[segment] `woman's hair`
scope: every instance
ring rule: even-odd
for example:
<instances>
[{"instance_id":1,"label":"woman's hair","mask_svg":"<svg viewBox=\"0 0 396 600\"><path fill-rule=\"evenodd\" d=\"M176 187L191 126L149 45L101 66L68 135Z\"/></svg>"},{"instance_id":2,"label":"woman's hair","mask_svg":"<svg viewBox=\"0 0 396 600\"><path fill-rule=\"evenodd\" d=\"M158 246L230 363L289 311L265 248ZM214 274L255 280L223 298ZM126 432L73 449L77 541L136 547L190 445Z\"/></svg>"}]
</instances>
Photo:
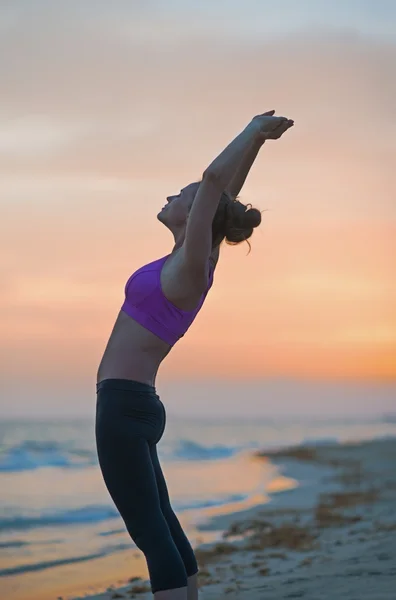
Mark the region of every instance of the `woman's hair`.
<instances>
[{"instance_id":1,"label":"woman's hair","mask_svg":"<svg viewBox=\"0 0 396 600\"><path fill-rule=\"evenodd\" d=\"M261 212L250 204L246 205L242 204L238 199L233 199L227 192L223 192L216 212L212 224L212 231L213 247L217 246L225 239L226 243L232 245L236 245L249 239L253 233L253 229L259 226L261 222ZM250 252L250 243L248 242L249 248Z\"/></svg>"}]
</instances>

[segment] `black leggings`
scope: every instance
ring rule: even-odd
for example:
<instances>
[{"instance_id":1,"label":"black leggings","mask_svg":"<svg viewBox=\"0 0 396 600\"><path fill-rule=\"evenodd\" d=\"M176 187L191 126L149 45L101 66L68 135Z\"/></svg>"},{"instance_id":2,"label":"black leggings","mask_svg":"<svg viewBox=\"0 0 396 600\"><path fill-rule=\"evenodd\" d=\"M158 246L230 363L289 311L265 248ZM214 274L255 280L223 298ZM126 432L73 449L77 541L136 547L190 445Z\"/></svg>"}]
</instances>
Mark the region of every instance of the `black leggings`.
<instances>
[{"instance_id":1,"label":"black leggings","mask_svg":"<svg viewBox=\"0 0 396 600\"><path fill-rule=\"evenodd\" d=\"M198 569L193 550L170 504L167 488L157 454L157 444L163 435L166 417L164 406L155 392L155 388L146 384L124 379L107 379L97 385L96 440L100 467L108 490L125 523L127 530L137 546L145 555L150 577L152 592L178 588L187 586L187 577L197 573Z\"/></svg>"}]
</instances>

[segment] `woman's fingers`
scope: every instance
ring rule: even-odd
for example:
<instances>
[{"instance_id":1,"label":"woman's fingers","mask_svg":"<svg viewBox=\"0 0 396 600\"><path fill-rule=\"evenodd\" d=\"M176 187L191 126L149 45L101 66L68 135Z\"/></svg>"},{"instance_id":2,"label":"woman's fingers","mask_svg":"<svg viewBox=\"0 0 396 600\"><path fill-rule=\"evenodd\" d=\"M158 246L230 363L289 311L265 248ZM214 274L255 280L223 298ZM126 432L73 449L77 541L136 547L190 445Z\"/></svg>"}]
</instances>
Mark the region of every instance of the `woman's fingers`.
<instances>
[{"instance_id":1,"label":"woman's fingers","mask_svg":"<svg viewBox=\"0 0 396 600\"><path fill-rule=\"evenodd\" d=\"M288 123L279 128L279 136L277 137L280 137L289 129L293 126L293 123ZM278 133L277 131L274 133Z\"/></svg>"},{"instance_id":2,"label":"woman's fingers","mask_svg":"<svg viewBox=\"0 0 396 600\"><path fill-rule=\"evenodd\" d=\"M294 125L294 121L286 117L280 116L275 116L275 110L271 110L256 116L253 120L258 123L261 130L260 135L261 139L279 139L284 132L288 129Z\"/></svg>"},{"instance_id":3,"label":"woman's fingers","mask_svg":"<svg viewBox=\"0 0 396 600\"><path fill-rule=\"evenodd\" d=\"M294 125L294 121L288 119L278 125L275 129L269 132L268 131L267 139L278 139L290 128Z\"/></svg>"}]
</instances>

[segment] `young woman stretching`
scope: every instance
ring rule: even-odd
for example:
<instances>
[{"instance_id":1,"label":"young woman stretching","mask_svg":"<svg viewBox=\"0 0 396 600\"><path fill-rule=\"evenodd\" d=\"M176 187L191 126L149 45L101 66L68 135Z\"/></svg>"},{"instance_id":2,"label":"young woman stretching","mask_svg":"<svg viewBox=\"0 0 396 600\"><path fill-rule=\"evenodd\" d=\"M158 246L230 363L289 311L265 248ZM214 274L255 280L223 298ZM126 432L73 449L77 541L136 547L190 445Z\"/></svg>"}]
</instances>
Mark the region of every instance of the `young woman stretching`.
<instances>
[{"instance_id":1,"label":"young woman stretching","mask_svg":"<svg viewBox=\"0 0 396 600\"><path fill-rule=\"evenodd\" d=\"M261 221L261 212L240 203L236 198L265 139L279 139L293 124L292 120L274 115L273 110L253 118L248 125L207 168L201 181L185 186L178 195L169 197L157 217L173 234L175 243L170 254L138 269L129 279L125 288L125 298L104 353L97 375L96 437L99 462L105 483L133 541L144 554L147 562L152 591L156 600L194 600L198 598L197 577L198 567L192 548L171 506L166 484L157 455L157 445L163 434L165 426L165 409L156 392L155 379L160 364L176 342L184 335L200 309L213 282L213 275L219 256L220 243L224 240L235 244L248 239Z\"/></svg>"}]
</instances>

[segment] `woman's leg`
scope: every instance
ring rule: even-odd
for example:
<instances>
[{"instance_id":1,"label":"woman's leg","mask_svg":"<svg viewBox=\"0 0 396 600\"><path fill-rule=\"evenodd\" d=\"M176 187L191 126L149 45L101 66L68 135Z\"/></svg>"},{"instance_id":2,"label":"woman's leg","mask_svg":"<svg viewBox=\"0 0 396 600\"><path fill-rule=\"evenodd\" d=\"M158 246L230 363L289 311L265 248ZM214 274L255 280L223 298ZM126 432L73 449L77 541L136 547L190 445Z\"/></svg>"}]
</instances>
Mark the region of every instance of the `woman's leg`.
<instances>
[{"instance_id":1,"label":"woman's leg","mask_svg":"<svg viewBox=\"0 0 396 600\"><path fill-rule=\"evenodd\" d=\"M133 540L145 555L147 562L153 592L157 600L187 600L187 575L184 564L160 506L160 499L149 444L145 438L134 435L128 428L127 420L125 418L114 427L104 425L97 430L97 439L99 460L104 479L110 494L120 513Z\"/></svg>"},{"instance_id":2,"label":"woman's leg","mask_svg":"<svg viewBox=\"0 0 396 600\"><path fill-rule=\"evenodd\" d=\"M198 584L197 573L193 575L188 577L187 590L187 600L198 600Z\"/></svg>"},{"instance_id":3,"label":"woman's leg","mask_svg":"<svg viewBox=\"0 0 396 600\"><path fill-rule=\"evenodd\" d=\"M157 446L154 445L150 447L151 458L154 469L160 501L161 510L164 515L169 527L172 537L181 556L185 567L188 579L188 600L198 600L198 595L197 577L198 567L197 562L191 545L178 519L171 506L167 487L166 483L159 460L157 450Z\"/></svg>"}]
</instances>

